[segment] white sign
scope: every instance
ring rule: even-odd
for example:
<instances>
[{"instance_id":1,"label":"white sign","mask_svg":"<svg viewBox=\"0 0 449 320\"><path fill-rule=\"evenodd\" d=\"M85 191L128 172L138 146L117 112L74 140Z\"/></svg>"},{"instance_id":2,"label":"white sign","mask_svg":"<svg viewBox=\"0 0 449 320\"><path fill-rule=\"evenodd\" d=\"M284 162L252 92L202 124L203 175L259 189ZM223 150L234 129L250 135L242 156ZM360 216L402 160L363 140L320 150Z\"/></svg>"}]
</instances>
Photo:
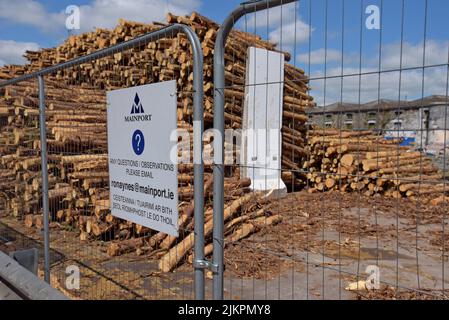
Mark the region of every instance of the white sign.
<instances>
[{"instance_id":1,"label":"white sign","mask_svg":"<svg viewBox=\"0 0 449 320\"><path fill-rule=\"evenodd\" d=\"M242 141L243 161L241 170L243 176L251 178L251 189L263 191L274 190L279 194L285 194L287 190L285 185L281 178L281 168L282 148L281 135L283 104L284 70L284 54L258 48L248 47L244 109L243 118L243 130L246 134Z\"/></svg>"},{"instance_id":2,"label":"white sign","mask_svg":"<svg viewBox=\"0 0 449 320\"><path fill-rule=\"evenodd\" d=\"M178 191L177 164L172 162L170 158L170 152L177 142L169 140L172 131L177 129L177 118L176 81L171 81L111 91L107 93L107 103L110 193L111 212L114 216L178 237Z\"/></svg>"}]
</instances>

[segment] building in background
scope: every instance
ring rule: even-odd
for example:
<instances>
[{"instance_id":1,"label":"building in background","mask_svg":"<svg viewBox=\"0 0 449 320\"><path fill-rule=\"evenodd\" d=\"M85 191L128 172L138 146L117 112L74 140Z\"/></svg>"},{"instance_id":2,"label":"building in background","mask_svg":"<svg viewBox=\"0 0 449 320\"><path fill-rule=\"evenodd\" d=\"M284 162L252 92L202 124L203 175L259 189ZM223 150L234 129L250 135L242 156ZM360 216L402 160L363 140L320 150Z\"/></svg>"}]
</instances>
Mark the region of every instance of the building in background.
<instances>
[{"instance_id":1,"label":"building in background","mask_svg":"<svg viewBox=\"0 0 449 320\"><path fill-rule=\"evenodd\" d=\"M387 138L395 138L399 137L404 139L403 145L408 145L412 144L430 150L441 150L449 146L449 115L448 98L445 96L430 96L425 98L412 101L398 101L381 99L364 104L342 103L337 103L324 107L313 108L308 112L310 124L326 128L339 128L353 130L377 130Z\"/></svg>"}]
</instances>

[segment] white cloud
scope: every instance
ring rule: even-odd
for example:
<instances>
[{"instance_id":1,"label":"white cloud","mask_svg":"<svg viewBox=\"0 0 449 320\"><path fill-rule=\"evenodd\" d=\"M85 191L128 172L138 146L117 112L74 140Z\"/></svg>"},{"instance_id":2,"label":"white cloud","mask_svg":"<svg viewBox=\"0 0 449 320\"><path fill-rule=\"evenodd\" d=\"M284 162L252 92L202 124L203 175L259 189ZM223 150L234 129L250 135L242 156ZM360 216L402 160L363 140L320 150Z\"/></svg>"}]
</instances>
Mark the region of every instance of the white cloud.
<instances>
[{"instance_id":1,"label":"white cloud","mask_svg":"<svg viewBox=\"0 0 449 320\"><path fill-rule=\"evenodd\" d=\"M337 62L341 61L341 57L342 57L341 51L330 49L326 50L323 48L320 49L316 50L310 52L310 64L323 64L326 62L328 63L333 62ZM308 52L303 54L298 54L297 59L299 63L308 64L309 62L309 56Z\"/></svg>"},{"instance_id":2,"label":"white cloud","mask_svg":"<svg viewBox=\"0 0 449 320\"><path fill-rule=\"evenodd\" d=\"M313 31L308 24L301 20L296 3L291 3L285 5L261 11L248 15L248 18L244 18L240 25L249 32L254 32L263 33L263 28L267 30L269 40L278 44L278 48L289 49L290 47L305 41L309 38L309 33Z\"/></svg>"},{"instance_id":3,"label":"white cloud","mask_svg":"<svg viewBox=\"0 0 449 320\"><path fill-rule=\"evenodd\" d=\"M425 65L444 64L448 62L448 41L440 42L433 40L426 41L425 61ZM405 68L421 66L423 65L423 55L424 53L423 42L416 44L412 44L404 41L402 48L402 67ZM400 57L401 49L400 43L393 43L385 46L382 53L382 68L385 69L399 68L401 65Z\"/></svg>"},{"instance_id":4,"label":"white cloud","mask_svg":"<svg viewBox=\"0 0 449 320\"><path fill-rule=\"evenodd\" d=\"M201 4L199 0L135 0L131 1L127 0L95 0L91 5L85 5L80 7L81 15L81 27L82 31L89 31L96 27L107 28L111 28L115 26L120 18L141 22L150 23L154 21L165 21L166 15L169 12L179 15L187 14L194 10L198 9Z\"/></svg>"},{"instance_id":5,"label":"white cloud","mask_svg":"<svg viewBox=\"0 0 449 320\"><path fill-rule=\"evenodd\" d=\"M113 28L118 22L120 18L141 22L150 23L154 21L165 21L167 12L171 12L178 15L183 15L199 8L201 0L94 0L88 5L80 6L80 22L81 32L92 31L95 27L108 28ZM62 37L67 34L65 27L66 16L65 9L59 12L49 12L40 2L33 0L0 0L0 18L18 24L35 27L43 32L57 34ZM39 46L35 43L31 43L8 41L2 40L0 50L0 64L19 63L26 63L22 56L26 50L36 50Z\"/></svg>"},{"instance_id":6,"label":"white cloud","mask_svg":"<svg viewBox=\"0 0 449 320\"><path fill-rule=\"evenodd\" d=\"M57 13L47 12L44 6L36 0L16 0L12 1L6 0L0 0L0 18L11 21L12 22L36 27L45 32L53 32L59 25L62 29L65 25L65 16L63 12Z\"/></svg>"},{"instance_id":7,"label":"white cloud","mask_svg":"<svg viewBox=\"0 0 449 320\"><path fill-rule=\"evenodd\" d=\"M11 40L0 40L0 66L6 64L23 64L27 61L22 57L25 51L29 50L33 51L38 50L39 46L37 43L29 42L18 42Z\"/></svg>"},{"instance_id":8,"label":"white cloud","mask_svg":"<svg viewBox=\"0 0 449 320\"><path fill-rule=\"evenodd\" d=\"M412 68L417 67L419 69L403 70L400 80L400 72L382 72L379 86L378 65L378 55L374 54L364 58L364 65L361 70L357 67L349 67L347 61L342 71L341 67L335 67L327 69L327 77L333 77L323 81L324 58L320 60L324 52L324 48L312 52L311 63L314 59L312 54L317 52L315 60L316 64L321 60L322 68L312 73L311 78L318 79L310 83L313 89L311 93L318 105L328 105L341 100L347 102L358 103L359 99L364 103L380 98L397 100L399 96L399 85L401 90L401 99L416 99L421 98L424 84L424 96L433 95L445 95L447 83L447 67L426 68L424 75L421 68L423 64L423 43L413 43L403 42L402 68ZM446 64L448 59L448 43L445 41L427 40L425 66L433 65ZM400 69L400 44L385 44L382 54L382 71ZM361 75L361 82L358 73L374 73L367 75ZM343 98L341 98L341 87L343 83ZM308 56L306 56L304 62L308 62ZM324 97L325 85L326 87L326 97ZM355 62L359 59L350 59ZM351 56L345 56L345 60Z\"/></svg>"},{"instance_id":9,"label":"white cloud","mask_svg":"<svg viewBox=\"0 0 449 320\"><path fill-rule=\"evenodd\" d=\"M248 27L251 28L255 26L258 28L263 28L269 26L273 26L279 25L282 23L289 23L295 21L295 14L297 17L298 11L297 4L292 3L272 8L248 14L246 19Z\"/></svg>"},{"instance_id":10,"label":"white cloud","mask_svg":"<svg viewBox=\"0 0 449 320\"><path fill-rule=\"evenodd\" d=\"M280 25L279 27L269 33L269 40L277 44L279 48L283 48L292 46L296 45L305 41L309 38L309 34L313 29L311 31L309 25L298 19L295 23L295 21L285 24Z\"/></svg>"},{"instance_id":11,"label":"white cloud","mask_svg":"<svg viewBox=\"0 0 449 320\"><path fill-rule=\"evenodd\" d=\"M312 89L311 93L318 105L328 105L341 100L347 102L358 103L359 99L361 103L370 102L379 98L399 100L399 87L401 92L401 99L416 99L421 98L423 90L423 79L424 81L424 96L433 95L445 95L447 82L447 68L441 67L437 68L429 68L423 74L422 70L415 70L403 71L401 78L399 72L387 72L381 74L379 83L378 69L374 68L362 68L361 73L375 72L372 74L359 76L354 74L358 74L360 70L357 68L344 68L343 73L345 77L330 78L326 80L326 85L323 79L315 80L311 82ZM341 76L341 68L334 68L328 71L328 76L335 75ZM317 73L313 76L318 78L324 74ZM324 98L324 89L326 86L326 95ZM340 96L343 91L343 97Z\"/></svg>"},{"instance_id":12,"label":"white cloud","mask_svg":"<svg viewBox=\"0 0 449 320\"><path fill-rule=\"evenodd\" d=\"M91 31L94 27L111 28L115 26L120 18L149 23L155 21L165 21L166 14L169 12L180 15L188 13L199 8L202 0L94 0L91 4L80 6L81 16L81 31ZM66 19L65 10L58 12L49 12L40 2L33 0L0 0L0 18L6 19L15 23L33 26L38 28L44 32L54 32L65 33L65 21Z\"/></svg>"}]
</instances>

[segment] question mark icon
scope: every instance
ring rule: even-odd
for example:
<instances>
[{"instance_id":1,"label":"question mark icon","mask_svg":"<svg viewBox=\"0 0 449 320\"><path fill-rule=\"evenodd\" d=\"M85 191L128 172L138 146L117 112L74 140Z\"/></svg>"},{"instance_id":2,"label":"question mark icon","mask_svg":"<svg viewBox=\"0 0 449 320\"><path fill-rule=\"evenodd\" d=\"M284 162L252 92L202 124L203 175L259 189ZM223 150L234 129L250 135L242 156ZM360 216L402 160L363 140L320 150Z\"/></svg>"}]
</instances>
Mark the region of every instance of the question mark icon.
<instances>
[{"instance_id":1,"label":"question mark icon","mask_svg":"<svg viewBox=\"0 0 449 320\"><path fill-rule=\"evenodd\" d=\"M140 148L141 136L139 135L136 136L137 142L137 150L138 152Z\"/></svg>"},{"instance_id":2,"label":"question mark icon","mask_svg":"<svg viewBox=\"0 0 449 320\"><path fill-rule=\"evenodd\" d=\"M144 135L143 134L140 130L136 130L133 135L132 140L132 146L134 151L136 155L140 155L143 153L145 145Z\"/></svg>"}]
</instances>

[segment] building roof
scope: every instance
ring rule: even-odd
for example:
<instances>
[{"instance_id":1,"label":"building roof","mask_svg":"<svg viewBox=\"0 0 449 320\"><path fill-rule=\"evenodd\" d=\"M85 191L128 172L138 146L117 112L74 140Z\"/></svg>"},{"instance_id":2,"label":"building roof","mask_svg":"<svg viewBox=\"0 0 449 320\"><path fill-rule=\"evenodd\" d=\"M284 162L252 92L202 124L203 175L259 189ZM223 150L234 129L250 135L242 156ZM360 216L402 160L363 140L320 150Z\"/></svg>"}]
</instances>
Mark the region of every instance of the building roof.
<instances>
[{"instance_id":1,"label":"building roof","mask_svg":"<svg viewBox=\"0 0 449 320\"><path fill-rule=\"evenodd\" d=\"M352 112L367 112L374 111L372 112L395 110L403 110L420 108L424 107L424 108L441 105L446 105L449 100L449 97L440 95L433 95L424 98L411 101L403 101L383 99L372 101L364 104L360 104L341 102L336 103L323 107L319 107L313 108L308 111L309 114L330 114Z\"/></svg>"}]
</instances>

